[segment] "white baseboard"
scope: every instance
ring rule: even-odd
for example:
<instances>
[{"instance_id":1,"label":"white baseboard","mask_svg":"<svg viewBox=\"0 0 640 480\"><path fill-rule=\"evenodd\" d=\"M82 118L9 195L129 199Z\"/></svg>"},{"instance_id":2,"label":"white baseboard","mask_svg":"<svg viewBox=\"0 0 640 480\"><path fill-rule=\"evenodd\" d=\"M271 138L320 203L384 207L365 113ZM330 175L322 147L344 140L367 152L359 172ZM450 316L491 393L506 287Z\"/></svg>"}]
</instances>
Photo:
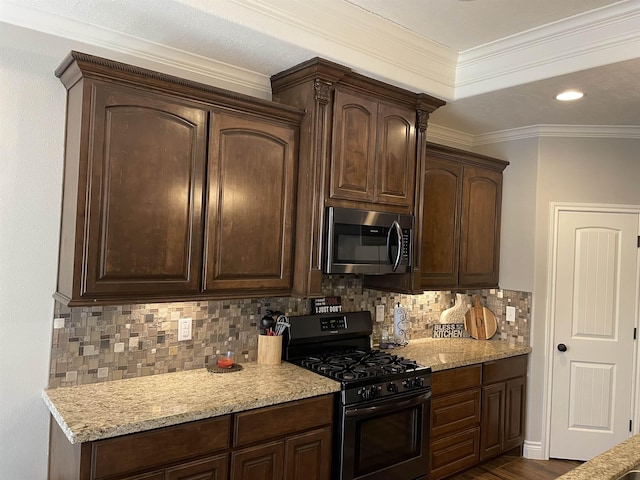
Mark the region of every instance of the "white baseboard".
<instances>
[{"instance_id":1,"label":"white baseboard","mask_svg":"<svg viewBox=\"0 0 640 480\"><path fill-rule=\"evenodd\" d=\"M525 441L523 448L523 457L528 459L541 460L546 460L543 450L541 442L537 442Z\"/></svg>"}]
</instances>

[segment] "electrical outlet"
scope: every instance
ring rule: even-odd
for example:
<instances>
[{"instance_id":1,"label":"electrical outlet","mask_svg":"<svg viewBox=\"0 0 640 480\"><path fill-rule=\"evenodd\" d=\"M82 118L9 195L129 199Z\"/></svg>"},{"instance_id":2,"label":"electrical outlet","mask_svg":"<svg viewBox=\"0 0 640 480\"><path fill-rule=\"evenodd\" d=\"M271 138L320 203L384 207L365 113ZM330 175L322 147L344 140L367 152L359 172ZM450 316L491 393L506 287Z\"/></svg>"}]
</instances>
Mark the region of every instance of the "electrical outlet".
<instances>
[{"instance_id":1,"label":"electrical outlet","mask_svg":"<svg viewBox=\"0 0 640 480\"><path fill-rule=\"evenodd\" d=\"M516 318L516 308L512 306L507 306L506 309L506 318L507 322L515 322Z\"/></svg>"},{"instance_id":2,"label":"electrical outlet","mask_svg":"<svg viewBox=\"0 0 640 480\"><path fill-rule=\"evenodd\" d=\"M384 322L385 316L385 304L379 304L381 305L376 305L376 322L380 323Z\"/></svg>"},{"instance_id":3,"label":"electrical outlet","mask_svg":"<svg viewBox=\"0 0 640 480\"><path fill-rule=\"evenodd\" d=\"M191 340L192 336L192 318L180 318L178 322L178 341L182 341Z\"/></svg>"}]
</instances>

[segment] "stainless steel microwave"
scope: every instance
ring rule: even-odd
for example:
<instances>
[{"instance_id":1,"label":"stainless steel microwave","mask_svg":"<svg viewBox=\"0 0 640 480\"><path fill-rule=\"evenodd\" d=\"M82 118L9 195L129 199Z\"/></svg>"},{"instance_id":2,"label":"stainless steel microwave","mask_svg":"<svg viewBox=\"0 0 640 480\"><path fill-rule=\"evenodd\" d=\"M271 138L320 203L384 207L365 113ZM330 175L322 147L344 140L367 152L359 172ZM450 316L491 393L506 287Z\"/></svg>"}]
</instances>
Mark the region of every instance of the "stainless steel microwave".
<instances>
[{"instance_id":1,"label":"stainless steel microwave","mask_svg":"<svg viewBox=\"0 0 640 480\"><path fill-rule=\"evenodd\" d=\"M404 215L381 212L330 207L327 209L326 226L324 273L386 274L411 272L413 228L414 220L412 215Z\"/></svg>"}]
</instances>

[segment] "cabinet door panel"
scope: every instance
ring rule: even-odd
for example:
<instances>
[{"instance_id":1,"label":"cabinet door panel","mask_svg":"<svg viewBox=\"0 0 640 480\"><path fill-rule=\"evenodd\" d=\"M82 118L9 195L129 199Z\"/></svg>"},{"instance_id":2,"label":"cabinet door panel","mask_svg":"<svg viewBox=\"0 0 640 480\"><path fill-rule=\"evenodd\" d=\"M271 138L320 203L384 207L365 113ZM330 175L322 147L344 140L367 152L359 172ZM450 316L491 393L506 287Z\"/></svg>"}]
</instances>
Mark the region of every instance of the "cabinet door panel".
<instances>
[{"instance_id":1,"label":"cabinet door panel","mask_svg":"<svg viewBox=\"0 0 640 480\"><path fill-rule=\"evenodd\" d=\"M93 478L98 479L109 478L131 472L139 471L175 462L179 462L199 456L210 454L228 448L230 435L231 421L229 416L225 416L127 435L102 440L92 443Z\"/></svg>"},{"instance_id":2,"label":"cabinet door panel","mask_svg":"<svg viewBox=\"0 0 640 480\"><path fill-rule=\"evenodd\" d=\"M472 167L465 167L464 178L462 217L459 284L466 286L483 285L481 286L497 286L499 278L499 256L502 174L498 172Z\"/></svg>"},{"instance_id":3,"label":"cabinet door panel","mask_svg":"<svg viewBox=\"0 0 640 480\"><path fill-rule=\"evenodd\" d=\"M249 120L232 114L213 113L209 170L209 188L205 254L206 264L205 291L236 291L258 289L287 292L291 287L291 269L292 253L291 242L293 211L296 143L296 131L254 119Z\"/></svg>"},{"instance_id":4,"label":"cabinet door panel","mask_svg":"<svg viewBox=\"0 0 640 480\"><path fill-rule=\"evenodd\" d=\"M438 480L476 465L479 458L479 428L475 427L456 434L447 436L441 439L432 441L430 451L430 480Z\"/></svg>"},{"instance_id":5,"label":"cabinet door panel","mask_svg":"<svg viewBox=\"0 0 640 480\"><path fill-rule=\"evenodd\" d=\"M439 437L446 434L463 430L467 428L477 426L480 421L481 412L480 407L480 388L477 388L432 399L431 432L432 437Z\"/></svg>"},{"instance_id":6,"label":"cabinet door panel","mask_svg":"<svg viewBox=\"0 0 640 480\"><path fill-rule=\"evenodd\" d=\"M526 395L526 377L519 377L506 382L505 401L505 419L503 447L503 451L507 451L511 449L522 445L524 440L525 409Z\"/></svg>"},{"instance_id":7,"label":"cabinet door panel","mask_svg":"<svg viewBox=\"0 0 640 480\"><path fill-rule=\"evenodd\" d=\"M285 449L285 480L330 480L331 470L331 427L326 428L291 437L286 440Z\"/></svg>"},{"instance_id":8,"label":"cabinet door panel","mask_svg":"<svg viewBox=\"0 0 640 480\"><path fill-rule=\"evenodd\" d=\"M166 480L165 475L165 470L159 470L154 472L149 472L133 476L119 477L118 480Z\"/></svg>"},{"instance_id":9,"label":"cabinet door panel","mask_svg":"<svg viewBox=\"0 0 640 480\"><path fill-rule=\"evenodd\" d=\"M208 458L192 462L167 469L166 476L166 480L228 480L228 455L224 454L212 458Z\"/></svg>"},{"instance_id":10,"label":"cabinet door panel","mask_svg":"<svg viewBox=\"0 0 640 480\"><path fill-rule=\"evenodd\" d=\"M481 430L480 453L480 461L501 454L502 450L504 431L505 383L498 383L482 387L482 407Z\"/></svg>"},{"instance_id":11,"label":"cabinet door panel","mask_svg":"<svg viewBox=\"0 0 640 480\"><path fill-rule=\"evenodd\" d=\"M232 452L232 465L231 480L283 480L283 442L276 442Z\"/></svg>"},{"instance_id":12,"label":"cabinet door panel","mask_svg":"<svg viewBox=\"0 0 640 480\"><path fill-rule=\"evenodd\" d=\"M93 97L94 102L88 172L89 185L85 216L89 220L85 247L86 255L81 294L95 296L176 293L198 292L199 286L199 273L201 261L202 209L202 194L206 149L207 112L193 105L144 91L97 83Z\"/></svg>"},{"instance_id":13,"label":"cabinet door panel","mask_svg":"<svg viewBox=\"0 0 640 480\"><path fill-rule=\"evenodd\" d=\"M378 119L376 161L376 190L375 201L379 203L407 207L407 212L413 212L413 196L415 189L416 156L415 111L383 103L378 106Z\"/></svg>"},{"instance_id":14,"label":"cabinet door panel","mask_svg":"<svg viewBox=\"0 0 640 480\"><path fill-rule=\"evenodd\" d=\"M458 282L461 202L463 183L463 166L454 163L427 157L424 179L422 231L421 284L423 288L455 286Z\"/></svg>"},{"instance_id":15,"label":"cabinet door panel","mask_svg":"<svg viewBox=\"0 0 640 480\"><path fill-rule=\"evenodd\" d=\"M402 206L407 208L407 212L413 212L416 160L415 111L383 103L379 104L378 116L376 159L376 190L375 199L376 203Z\"/></svg>"},{"instance_id":16,"label":"cabinet door panel","mask_svg":"<svg viewBox=\"0 0 640 480\"><path fill-rule=\"evenodd\" d=\"M374 201L376 131L377 123L377 102L369 99L339 90L335 92L333 123L330 194L330 198L335 198L359 201Z\"/></svg>"}]
</instances>

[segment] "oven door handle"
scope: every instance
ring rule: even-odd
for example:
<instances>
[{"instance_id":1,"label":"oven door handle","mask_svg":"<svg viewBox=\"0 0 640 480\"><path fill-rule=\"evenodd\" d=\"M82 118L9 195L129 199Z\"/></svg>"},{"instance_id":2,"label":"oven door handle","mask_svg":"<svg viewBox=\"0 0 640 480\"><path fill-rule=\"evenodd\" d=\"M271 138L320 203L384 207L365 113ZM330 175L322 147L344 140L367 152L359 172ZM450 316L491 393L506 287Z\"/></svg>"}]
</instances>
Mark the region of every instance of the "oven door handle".
<instances>
[{"instance_id":1,"label":"oven door handle","mask_svg":"<svg viewBox=\"0 0 640 480\"><path fill-rule=\"evenodd\" d=\"M403 234L402 229L397 221L394 220L390 229L387 236L387 252L390 262L392 266L392 271L395 272L399 265L401 258L403 247ZM395 260L393 258L391 246L391 237L394 232L396 236L398 241L398 251Z\"/></svg>"},{"instance_id":2,"label":"oven door handle","mask_svg":"<svg viewBox=\"0 0 640 480\"><path fill-rule=\"evenodd\" d=\"M420 395L403 401L398 402L392 397L387 400L384 404L367 407L359 408L358 407L345 409L345 417L359 417L374 414L383 414L388 412L416 406L425 403L430 397L432 392L428 391Z\"/></svg>"}]
</instances>

